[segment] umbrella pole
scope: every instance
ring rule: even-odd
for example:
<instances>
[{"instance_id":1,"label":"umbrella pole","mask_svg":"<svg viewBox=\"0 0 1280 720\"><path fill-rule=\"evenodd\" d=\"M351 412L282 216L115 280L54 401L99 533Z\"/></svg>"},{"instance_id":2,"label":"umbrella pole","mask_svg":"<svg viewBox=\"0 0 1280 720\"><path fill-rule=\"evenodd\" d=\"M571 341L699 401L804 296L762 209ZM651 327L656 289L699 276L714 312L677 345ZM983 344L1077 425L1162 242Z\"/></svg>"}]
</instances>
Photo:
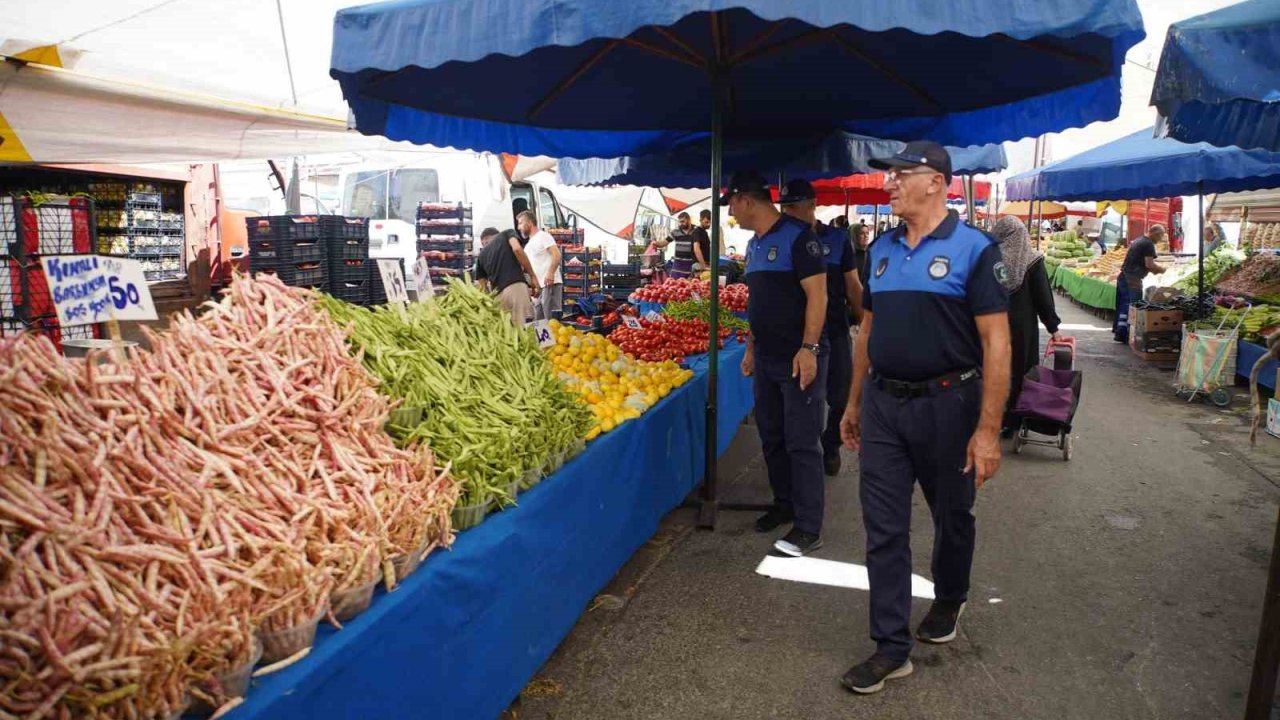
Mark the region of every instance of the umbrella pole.
<instances>
[{"instance_id":1,"label":"umbrella pole","mask_svg":"<svg viewBox=\"0 0 1280 720\"><path fill-rule=\"evenodd\" d=\"M724 85L722 75L717 71L712 75L711 162L711 210L712 218L710 258L710 300L708 392L705 410L705 473L698 522L699 527L714 529L718 508L717 486L718 442L717 434L718 412L718 392L719 276L719 258L721 243L720 205L723 131L722 124Z\"/></svg>"},{"instance_id":2,"label":"umbrella pole","mask_svg":"<svg viewBox=\"0 0 1280 720\"><path fill-rule=\"evenodd\" d=\"M1277 673L1280 666L1280 515L1278 515L1269 573L1248 697L1245 713L1246 720L1268 720L1276 693Z\"/></svg>"},{"instance_id":3,"label":"umbrella pole","mask_svg":"<svg viewBox=\"0 0 1280 720\"><path fill-rule=\"evenodd\" d=\"M1205 248L1204 244L1205 226L1206 222L1204 208L1203 182L1198 182L1199 227L1198 274L1198 291L1197 300L1202 299L1205 293L1204 282L1204 254Z\"/></svg>"}]
</instances>

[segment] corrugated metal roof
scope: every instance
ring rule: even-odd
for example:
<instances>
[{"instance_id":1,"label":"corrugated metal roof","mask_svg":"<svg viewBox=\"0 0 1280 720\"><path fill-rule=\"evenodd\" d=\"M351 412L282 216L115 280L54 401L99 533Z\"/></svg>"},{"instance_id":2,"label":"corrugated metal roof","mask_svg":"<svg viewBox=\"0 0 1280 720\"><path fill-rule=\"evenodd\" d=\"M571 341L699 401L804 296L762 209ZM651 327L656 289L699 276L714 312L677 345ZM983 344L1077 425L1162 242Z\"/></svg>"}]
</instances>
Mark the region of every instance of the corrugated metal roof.
<instances>
[{"instance_id":1,"label":"corrugated metal roof","mask_svg":"<svg viewBox=\"0 0 1280 720\"><path fill-rule=\"evenodd\" d=\"M1217 196L1209 213L1210 219L1217 221L1241 221L1244 209L1248 208L1248 219L1263 222L1280 222L1280 188L1274 189L1235 193L1224 193Z\"/></svg>"}]
</instances>

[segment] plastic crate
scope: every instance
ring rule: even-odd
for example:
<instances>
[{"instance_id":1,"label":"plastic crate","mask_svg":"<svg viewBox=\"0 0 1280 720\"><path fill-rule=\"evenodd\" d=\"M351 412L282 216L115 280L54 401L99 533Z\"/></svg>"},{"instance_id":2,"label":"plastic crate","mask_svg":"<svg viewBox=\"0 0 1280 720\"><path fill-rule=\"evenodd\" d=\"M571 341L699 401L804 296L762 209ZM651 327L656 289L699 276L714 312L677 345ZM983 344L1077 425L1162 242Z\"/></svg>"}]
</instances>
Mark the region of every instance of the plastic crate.
<instances>
[{"instance_id":1,"label":"plastic crate","mask_svg":"<svg viewBox=\"0 0 1280 720\"><path fill-rule=\"evenodd\" d=\"M324 263L306 262L304 263L291 263L268 266L251 266L251 274L255 275L264 273L276 275L284 284L292 286L323 288L327 284L328 276L328 268Z\"/></svg>"},{"instance_id":2,"label":"plastic crate","mask_svg":"<svg viewBox=\"0 0 1280 720\"><path fill-rule=\"evenodd\" d=\"M269 265L279 263L322 262L328 258L325 245L315 240L295 240L254 238L249 240L249 256L251 269L257 264Z\"/></svg>"},{"instance_id":3,"label":"plastic crate","mask_svg":"<svg viewBox=\"0 0 1280 720\"><path fill-rule=\"evenodd\" d=\"M417 212L417 220L436 219L453 219L464 220L472 218L473 214L471 206L460 203L455 204L443 203L420 203Z\"/></svg>"},{"instance_id":4,"label":"plastic crate","mask_svg":"<svg viewBox=\"0 0 1280 720\"><path fill-rule=\"evenodd\" d=\"M338 260L330 259L329 274L332 283L343 282L357 282L362 286L367 284L368 277L371 269L377 273L376 263L371 260Z\"/></svg>"},{"instance_id":5,"label":"plastic crate","mask_svg":"<svg viewBox=\"0 0 1280 720\"><path fill-rule=\"evenodd\" d=\"M470 239L447 240L445 239L419 239L417 245L417 249L419 253L472 253L473 244Z\"/></svg>"},{"instance_id":6,"label":"plastic crate","mask_svg":"<svg viewBox=\"0 0 1280 720\"><path fill-rule=\"evenodd\" d=\"M358 305L368 305L371 295L370 281L367 276L357 280L345 280L330 278L327 292L331 295L346 302Z\"/></svg>"},{"instance_id":7,"label":"plastic crate","mask_svg":"<svg viewBox=\"0 0 1280 720\"><path fill-rule=\"evenodd\" d=\"M363 260L369 258L369 242L367 236L361 239L349 238L330 238L327 242L327 252L331 261L351 259L356 260Z\"/></svg>"},{"instance_id":8,"label":"plastic crate","mask_svg":"<svg viewBox=\"0 0 1280 720\"><path fill-rule=\"evenodd\" d=\"M247 238L251 241L258 239L277 239L294 240L315 239L319 238L319 225L318 216L266 216L246 218Z\"/></svg>"},{"instance_id":9,"label":"plastic crate","mask_svg":"<svg viewBox=\"0 0 1280 720\"><path fill-rule=\"evenodd\" d=\"M126 197L126 202L141 205L150 205L159 206L162 201L161 194L152 192L129 192Z\"/></svg>"},{"instance_id":10,"label":"plastic crate","mask_svg":"<svg viewBox=\"0 0 1280 720\"><path fill-rule=\"evenodd\" d=\"M44 271L37 259L33 258L21 260L14 258L0 259L0 318L24 320L49 315L54 315L56 311Z\"/></svg>"},{"instance_id":11,"label":"plastic crate","mask_svg":"<svg viewBox=\"0 0 1280 720\"><path fill-rule=\"evenodd\" d=\"M27 197L3 196L0 200L0 254L16 257L38 254L82 254L95 252L96 226L93 201L84 197L58 198L38 203Z\"/></svg>"},{"instance_id":12,"label":"plastic crate","mask_svg":"<svg viewBox=\"0 0 1280 720\"><path fill-rule=\"evenodd\" d=\"M428 220L430 221L419 221L418 228L419 239L441 237L463 237L470 238L473 233L473 227L469 222L465 223L454 221L442 221Z\"/></svg>"},{"instance_id":13,"label":"plastic crate","mask_svg":"<svg viewBox=\"0 0 1280 720\"><path fill-rule=\"evenodd\" d=\"M337 215L323 215L317 217L321 237L333 239L340 239L367 240L369 235L368 219L361 217L348 217Z\"/></svg>"},{"instance_id":14,"label":"plastic crate","mask_svg":"<svg viewBox=\"0 0 1280 720\"><path fill-rule=\"evenodd\" d=\"M447 254L451 256L446 258L440 257L426 257L430 268L441 268L459 270L470 270L474 268L476 263L475 257L469 254Z\"/></svg>"},{"instance_id":15,"label":"plastic crate","mask_svg":"<svg viewBox=\"0 0 1280 720\"><path fill-rule=\"evenodd\" d=\"M369 269L368 287L369 289L369 305L381 305L386 303L387 299L385 289L377 263L371 261Z\"/></svg>"}]
</instances>

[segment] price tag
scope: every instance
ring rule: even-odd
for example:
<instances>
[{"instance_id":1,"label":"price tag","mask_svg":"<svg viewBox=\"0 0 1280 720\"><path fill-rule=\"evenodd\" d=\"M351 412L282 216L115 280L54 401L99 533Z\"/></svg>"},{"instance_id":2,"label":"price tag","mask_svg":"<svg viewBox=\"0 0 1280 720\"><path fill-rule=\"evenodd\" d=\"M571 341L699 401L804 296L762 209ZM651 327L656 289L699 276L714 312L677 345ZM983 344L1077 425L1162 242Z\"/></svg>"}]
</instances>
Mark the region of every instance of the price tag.
<instances>
[{"instance_id":1,"label":"price tag","mask_svg":"<svg viewBox=\"0 0 1280 720\"><path fill-rule=\"evenodd\" d=\"M645 319L649 320L652 322L661 322L665 321L662 315L656 311L651 310L644 315Z\"/></svg>"},{"instance_id":2,"label":"price tag","mask_svg":"<svg viewBox=\"0 0 1280 720\"><path fill-rule=\"evenodd\" d=\"M377 259L379 271L383 282L388 303L408 303L408 297L400 259Z\"/></svg>"},{"instance_id":3,"label":"price tag","mask_svg":"<svg viewBox=\"0 0 1280 720\"><path fill-rule=\"evenodd\" d=\"M414 264L413 271L415 290L419 302L424 302L434 295L434 288L430 273L429 263L425 256L420 255Z\"/></svg>"},{"instance_id":4,"label":"price tag","mask_svg":"<svg viewBox=\"0 0 1280 720\"><path fill-rule=\"evenodd\" d=\"M727 276L723 275L718 275L718 283L721 288L727 285Z\"/></svg>"},{"instance_id":5,"label":"price tag","mask_svg":"<svg viewBox=\"0 0 1280 720\"><path fill-rule=\"evenodd\" d=\"M643 329L639 319L629 315L623 315L622 318L623 322L628 328L638 330Z\"/></svg>"},{"instance_id":6,"label":"price tag","mask_svg":"<svg viewBox=\"0 0 1280 720\"><path fill-rule=\"evenodd\" d=\"M156 320L158 317L141 262L137 260L89 255L44 256L42 263L60 325L67 327L94 324L111 320Z\"/></svg>"},{"instance_id":7,"label":"price tag","mask_svg":"<svg viewBox=\"0 0 1280 720\"><path fill-rule=\"evenodd\" d=\"M525 325L533 330L535 338L541 348L545 348L555 346L556 342L549 325L549 321L545 320L534 320Z\"/></svg>"},{"instance_id":8,"label":"price tag","mask_svg":"<svg viewBox=\"0 0 1280 720\"><path fill-rule=\"evenodd\" d=\"M690 292L690 300L696 302L701 302L701 295L696 292Z\"/></svg>"}]
</instances>

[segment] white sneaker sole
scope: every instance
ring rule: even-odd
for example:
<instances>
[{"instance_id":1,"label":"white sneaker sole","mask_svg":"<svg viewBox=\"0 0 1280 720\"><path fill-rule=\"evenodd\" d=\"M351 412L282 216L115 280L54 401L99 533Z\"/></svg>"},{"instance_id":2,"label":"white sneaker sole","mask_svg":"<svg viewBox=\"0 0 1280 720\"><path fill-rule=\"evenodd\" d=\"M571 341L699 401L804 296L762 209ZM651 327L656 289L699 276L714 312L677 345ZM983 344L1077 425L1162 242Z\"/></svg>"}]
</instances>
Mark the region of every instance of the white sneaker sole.
<instances>
[{"instance_id":1,"label":"white sneaker sole","mask_svg":"<svg viewBox=\"0 0 1280 720\"><path fill-rule=\"evenodd\" d=\"M796 546L788 542L781 540L775 542L773 549L778 555L789 557L802 557L821 549L823 544L821 538L806 549L802 550Z\"/></svg>"},{"instance_id":2,"label":"white sneaker sole","mask_svg":"<svg viewBox=\"0 0 1280 720\"><path fill-rule=\"evenodd\" d=\"M861 688L853 687L849 685L845 685L846 688L856 693L864 695L868 695L877 693L884 689L886 681L904 678L914 673L914 666L909 658L906 663L886 676L883 680L869 687Z\"/></svg>"},{"instance_id":3,"label":"white sneaker sole","mask_svg":"<svg viewBox=\"0 0 1280 720\"><path fill-rule=\"evenodd\" d=\"M967 605L967 602L961 605L957 615L956 622L951 633L945 636L934 638L926 638L922 637L917 633L916 639L922 642L932 644L946 644L951 642L958 636L958 626L959 622Z\"/></svg>"}]
</instances>

